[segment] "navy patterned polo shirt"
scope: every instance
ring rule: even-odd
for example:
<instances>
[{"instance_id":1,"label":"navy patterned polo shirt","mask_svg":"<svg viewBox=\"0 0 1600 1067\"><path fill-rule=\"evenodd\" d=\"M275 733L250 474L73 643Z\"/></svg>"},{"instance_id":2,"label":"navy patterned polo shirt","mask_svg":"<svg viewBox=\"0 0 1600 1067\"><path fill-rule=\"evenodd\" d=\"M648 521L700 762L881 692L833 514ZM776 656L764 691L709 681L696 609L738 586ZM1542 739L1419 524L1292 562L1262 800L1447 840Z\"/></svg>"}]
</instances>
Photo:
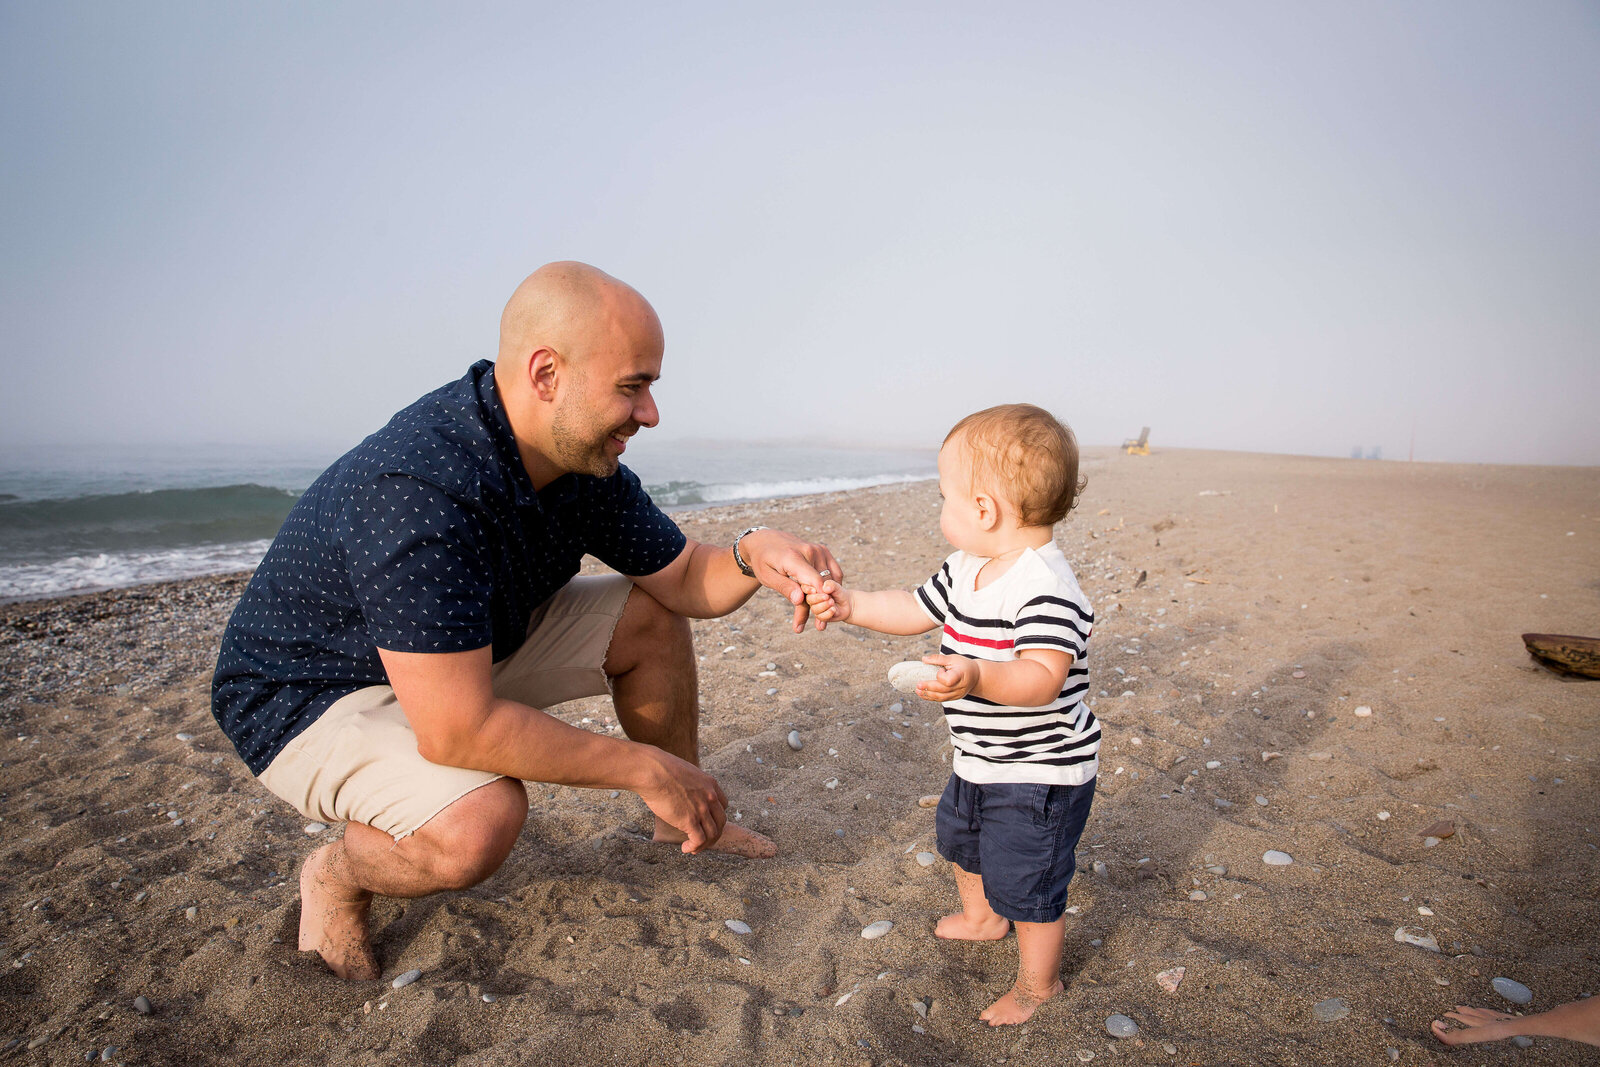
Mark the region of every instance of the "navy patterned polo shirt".
<instances>
[{"instance_id":1,"label":"navy patterned polo shirt","mask_svg":"<svg viewBox=\"0 0 1600 1067\"><path fill-rule=\"evenodd\" d=\"M340 697L363 687L388 683L377 648L411 652L459 652L493 645L493 660L504 660L523 642L532 611L576 575L586 552L626 575L653 574L678 557L687 539L655 505L626 466L607 479L568 473L536 492L522 463L494 382L494 363L481 360L461 379L422 397L326 470L299 499L255 572L225 631L213 684L213 714L253 773L259 776L284 747Z\"/></svg>"}]
</instances>

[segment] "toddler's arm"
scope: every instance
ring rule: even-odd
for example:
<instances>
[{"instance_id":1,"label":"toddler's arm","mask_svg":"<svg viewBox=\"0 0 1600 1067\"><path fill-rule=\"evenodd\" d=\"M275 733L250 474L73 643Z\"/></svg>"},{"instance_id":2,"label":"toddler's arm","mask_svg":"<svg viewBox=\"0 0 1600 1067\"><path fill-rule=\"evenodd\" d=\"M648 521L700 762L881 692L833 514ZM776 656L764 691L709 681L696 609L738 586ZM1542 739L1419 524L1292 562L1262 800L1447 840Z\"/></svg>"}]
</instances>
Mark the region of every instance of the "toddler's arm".
<instances>
[{"instance_id":1,"label":"toddler's arm","mask_svg":"<svg viewBox=\"0 0 1600 1067\"><path fill-rule=\"evenodd\" d=\"M1061 692L1073 658L1069 652L1029 648L1018 652L1016 660L1004 662L979 660L963 656L942 654L923 656L923 662L941 667L939 675L932 681L919 686L918 693L923 699L944 702L974 695L998 704L1014 707L1041 707L1054 701Z\"/></svg>"},{"instance_id":2,"label":"toddler's arm","mask_svg":"<svg viewBox=\"0 0 1600 1067\"><path fill-rule=\"evenodd\" d=\"M936 626L917 604L913 594L904 590L885 590L881 591L847 590L830 578L824 582L821 589L807 594L807 602L814 616L822 622L845 622L882 633L901 635L913 635L927 632Z\"/></svg>"}]
</instances>

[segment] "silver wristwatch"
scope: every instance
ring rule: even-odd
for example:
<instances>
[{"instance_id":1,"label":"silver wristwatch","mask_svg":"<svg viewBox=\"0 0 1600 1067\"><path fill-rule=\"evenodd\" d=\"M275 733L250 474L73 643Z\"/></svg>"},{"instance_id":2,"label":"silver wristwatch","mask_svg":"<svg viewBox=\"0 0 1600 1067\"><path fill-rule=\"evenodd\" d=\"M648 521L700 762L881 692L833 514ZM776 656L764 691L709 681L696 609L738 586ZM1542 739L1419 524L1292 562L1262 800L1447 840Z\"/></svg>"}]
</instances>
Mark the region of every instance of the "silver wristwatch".
<instances>
[{"instance_id":1,"label":"silver wristwatch","mask_svg":"<svg viewBox=\"0 0 1600 1067\"><path fill-rule=\"evenodd\" d=\"M755 577L754 571L739 552L739 544L745 536L757 531L769 529L769 527L758 525L747 528L737 535L733 542L732 549L735 562L741 572L748 577Z\"/></svg>"}]
</instances>

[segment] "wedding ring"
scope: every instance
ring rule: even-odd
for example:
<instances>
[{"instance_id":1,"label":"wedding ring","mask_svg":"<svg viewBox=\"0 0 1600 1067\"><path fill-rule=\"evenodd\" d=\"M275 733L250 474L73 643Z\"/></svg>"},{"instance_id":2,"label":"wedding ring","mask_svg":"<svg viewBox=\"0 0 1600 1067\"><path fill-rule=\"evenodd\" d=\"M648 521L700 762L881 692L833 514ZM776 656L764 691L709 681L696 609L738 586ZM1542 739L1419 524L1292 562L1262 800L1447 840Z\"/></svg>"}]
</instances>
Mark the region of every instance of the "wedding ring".
<instances>
[{"instance_id":1,"label":"wedding ring","mask_svg":"<svg viewBox=\"0 0 1600 1067\"><path fill-rule=\"evenodd\" d=\"M825 580L832 577L831 573L828 569L819 570L819 578Z\"/></svg>"}]
</instances>

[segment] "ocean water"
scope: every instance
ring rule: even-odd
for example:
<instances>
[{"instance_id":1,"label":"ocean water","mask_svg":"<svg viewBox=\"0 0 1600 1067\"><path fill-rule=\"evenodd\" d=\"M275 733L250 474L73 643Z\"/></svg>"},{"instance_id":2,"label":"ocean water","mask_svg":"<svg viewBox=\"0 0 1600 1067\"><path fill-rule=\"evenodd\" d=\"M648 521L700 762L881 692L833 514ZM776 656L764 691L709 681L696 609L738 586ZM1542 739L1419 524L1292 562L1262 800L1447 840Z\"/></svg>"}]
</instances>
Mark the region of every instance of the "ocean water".
<instances>
[{"instance_id":1,"label":"ocean water","mask_svg":"<svg viewBox=\"0 0 1600 1067\"><path fill-rule=\"evenodd\" d=\"M298 496L340 453L337 449L214 446L122 449L12 447L0 452L0 600L46 597L248 569L257 564ZM935 451L823 447L771 444L652 441L642 434L632 441L624 462L637 473L657 503L669 511L750 500L828 492L936 477Z\"/></svg>"}]
</instances>

